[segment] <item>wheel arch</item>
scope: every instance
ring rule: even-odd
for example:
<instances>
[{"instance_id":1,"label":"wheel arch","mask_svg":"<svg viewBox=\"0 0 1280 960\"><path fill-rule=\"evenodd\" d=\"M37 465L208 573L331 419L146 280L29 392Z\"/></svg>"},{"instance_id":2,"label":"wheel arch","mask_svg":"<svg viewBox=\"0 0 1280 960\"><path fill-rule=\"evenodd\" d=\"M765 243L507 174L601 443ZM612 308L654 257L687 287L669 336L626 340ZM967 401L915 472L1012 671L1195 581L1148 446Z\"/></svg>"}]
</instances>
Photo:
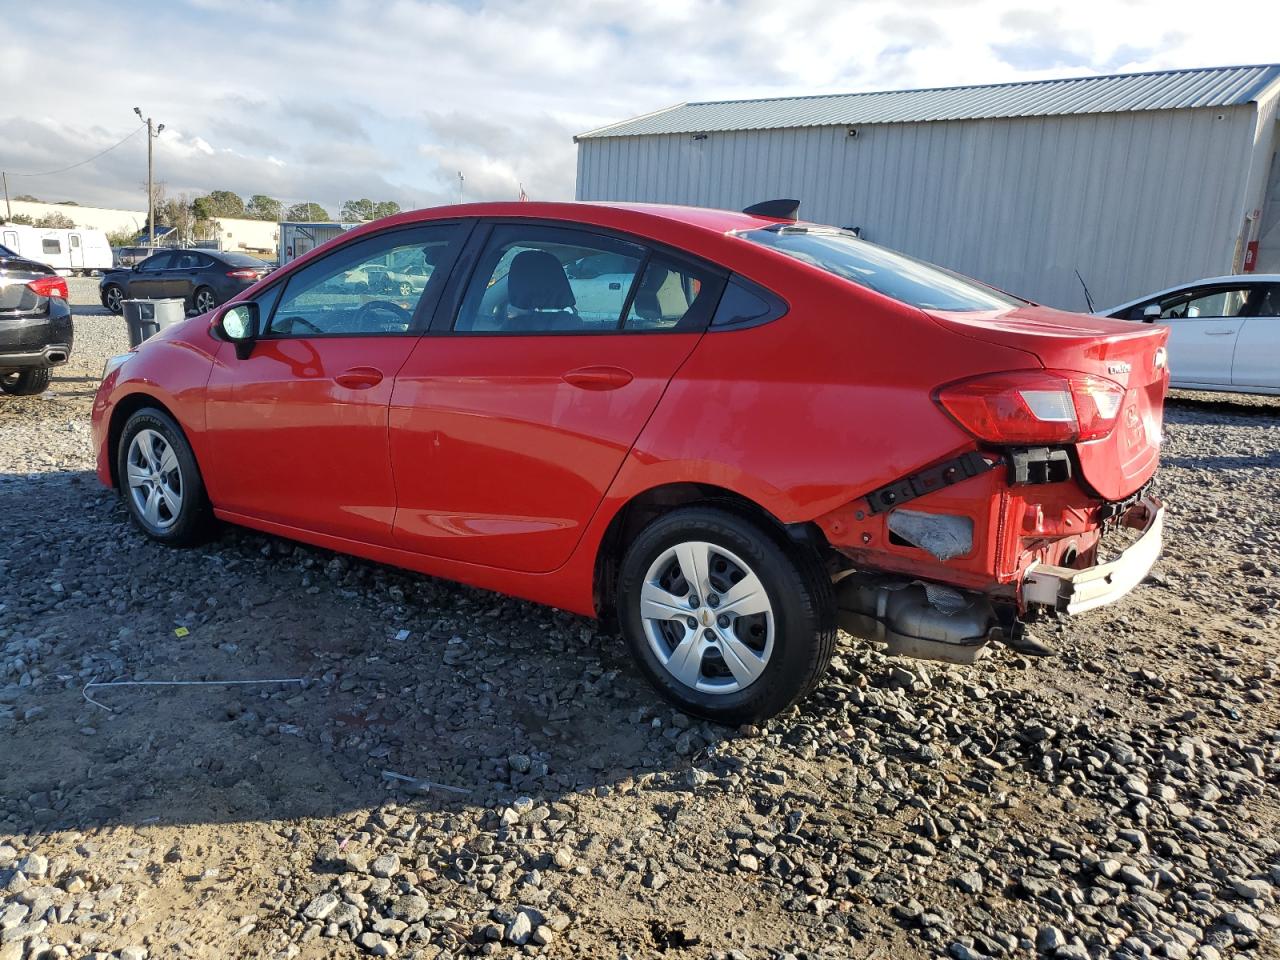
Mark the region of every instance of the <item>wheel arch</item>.
<instances>
[{"instance_id":1,"label":"wheel arch","mask_svg":"<svg viewBox=\"0 0 1280 960\"><path fill-rule=\"evenodd\" d=\"M788 543L822 552L826 545L825 537L813 523L785 523L760 504L739 492L713 484L697 482L671 482L649 488L633 495L613 514L597 547L593 579L593 594L596 613L602 620L612 621L614 617L616 584L619 564L628 546L653 519L672 510L695 505L720 507L731 511L759 525Z\"/></svg>"},{"instance_id":2,"label":"wheel arch","mask_svg":"<svg viewBox=\"0 0 1280 960\"><path fill-rule=\"evenodd\" d=\"M135 392L126 395L115 401L108 427L107 438L108 464L113 488L120 489L118 466L119 455L118 446L126 424L131 416L139 410L150 407L157 409L169 417L178 427L192 449L192 455L199 461L195 448L191 443L189 434L171 408L155 396L147 393Z\"/></svg>"}]
</instances>

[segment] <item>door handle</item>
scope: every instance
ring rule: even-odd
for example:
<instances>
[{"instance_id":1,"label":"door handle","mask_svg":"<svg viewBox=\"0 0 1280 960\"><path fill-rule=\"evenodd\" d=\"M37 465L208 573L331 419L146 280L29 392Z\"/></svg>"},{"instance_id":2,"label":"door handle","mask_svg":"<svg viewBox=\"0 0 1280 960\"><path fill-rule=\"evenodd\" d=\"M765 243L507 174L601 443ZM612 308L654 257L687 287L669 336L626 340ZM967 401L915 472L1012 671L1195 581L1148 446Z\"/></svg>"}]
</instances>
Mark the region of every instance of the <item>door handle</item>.
<instances>
[{"instance_id":1,"label":"door handle","mask_svg":"<svg viewBox=\"0 0 1280 960\"><path fill-rule=\"evenodd\" d=\"M351 389L369 389L379 384L383 378L382 372L372 367L354 367L335 376L335 382L344 387Z\"/></svg>"},{"instance_id":2,"label":"door handle","mask_svg":"<svg viewBox=\"0 0 1280 960\"><path fill-rule=\"evenodd\" d=\"M568 384L584 389L597 391L617 389L625 386L633 380L633 375L625 369L611 366L587 366L566 372L561 378Z\"/></svg>"},{"instance_id":3,"label":"door handle","mask_svg":"<svg viewBox=\"0 0 1280 960\"><path fill-rule=\"evenodd\" d=\"M1204 331L1206 336L1223 336L1235 334L1236 330L1234 328L1229 330L1208 330Z\"/></svg>"}]
</instances>

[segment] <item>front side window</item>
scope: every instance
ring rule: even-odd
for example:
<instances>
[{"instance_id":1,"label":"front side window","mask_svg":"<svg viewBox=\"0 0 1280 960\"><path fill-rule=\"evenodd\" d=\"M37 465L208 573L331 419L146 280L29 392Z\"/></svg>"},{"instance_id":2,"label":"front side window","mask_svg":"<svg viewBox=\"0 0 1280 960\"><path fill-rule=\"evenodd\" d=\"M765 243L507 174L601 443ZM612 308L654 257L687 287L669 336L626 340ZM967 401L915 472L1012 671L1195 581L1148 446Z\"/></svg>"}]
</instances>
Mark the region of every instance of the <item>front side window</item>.
<instances>
[{"instance_id":1,"label":"front side window","mask_svg":"<svg viewBox=\"0 0 1280 960\"><path fill-rule=\"evenodd\" d=\"M138 265L139 272L154 272L166 269L172 259L173 254L167 253L164 253L155 255L144 260Z\"/></svg>"},{"instance_id":2,"label":"front side window","mask_svg":"<svg viewBox=\"0 0 1280 960\"><path fill-rule=\"evenodd\" d=\"M60 254L62 251L60 240L56 239L42 239L42 249L45 254Z\"/></svg>"},{"instance_id":3,"label":"front side window","mask_svg":"<svg viewBox=\"0 0 1280 960\"><path fill-rule=\"evenodd\" d=\"M851 282L920 309L954 312L1005 310L1025 304L1022 300L936 266L857 238L851 232L822 226L772 226L740 232L738 236L824 270Z\"/></svg>"},{"instance_id":4,"label":"front side window","mask_svg":"<svg viewBox=\"0 0 1280 960\"><path fill-rule=\"evenodd\" d=\"M290 276L269 324L268 334L279 336L341 336L408 333L412 327L417 308L433 283L442 283L445 271L436 268L445 265L458 230L452 225L434 225L407 230L397 230L369 237L344 246Z\"/></svg>"},{"instance_id":5,"label":"front side window","mask_svg":"<svg viewBox=\"0 0 1280 960\"><path fill-rule=\"evenodd\" d=\"M1160 319L1229 318L1238 316L1245 312L1254 289L1250 287L1234 288L1199 289L1166 296L1159 301Z\"/></svg>"},{"instance_id":6,"label":"front side window","mask_svg":"<svg viewBox=\"0 0 1280 960\"><path fill-rule=\"evenodd\" d=\"M639 245L574 229L528 225L501 225L494 228L473 275L453 328L460 332L514 335L545 332L580 333L617 331L647 250Z\"/></svg>"}]
</instances>

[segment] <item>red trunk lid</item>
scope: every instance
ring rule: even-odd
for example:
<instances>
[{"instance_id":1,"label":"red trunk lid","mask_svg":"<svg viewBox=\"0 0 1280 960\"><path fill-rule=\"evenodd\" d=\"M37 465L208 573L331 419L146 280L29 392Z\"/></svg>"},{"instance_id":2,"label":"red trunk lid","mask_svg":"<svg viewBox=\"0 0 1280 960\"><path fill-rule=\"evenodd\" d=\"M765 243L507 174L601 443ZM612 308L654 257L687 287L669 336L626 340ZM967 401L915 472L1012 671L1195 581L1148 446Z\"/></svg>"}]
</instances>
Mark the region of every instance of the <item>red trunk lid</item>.
<instances>
[{"instance_id":1,"label":"red trunk lid","mask_svg":"<svg viewBox=\"0 0 1280 960\"><path fill-rule=\"evenodd\" d=\"M1158 463L1164 396L1168 380L1163 348L1169 333L1162 327L1095 317L1029 305L1008 311L950 313L930 311L930 315L952 331L969 337L1026 351L1036 356L1046 368L1078 371L1103 377L1126 388L1114 429L1105 437L1075 445L1084 479L1102 498L1120 500L1140 488L1153 474Z\"/></svg>"}]
</instances>

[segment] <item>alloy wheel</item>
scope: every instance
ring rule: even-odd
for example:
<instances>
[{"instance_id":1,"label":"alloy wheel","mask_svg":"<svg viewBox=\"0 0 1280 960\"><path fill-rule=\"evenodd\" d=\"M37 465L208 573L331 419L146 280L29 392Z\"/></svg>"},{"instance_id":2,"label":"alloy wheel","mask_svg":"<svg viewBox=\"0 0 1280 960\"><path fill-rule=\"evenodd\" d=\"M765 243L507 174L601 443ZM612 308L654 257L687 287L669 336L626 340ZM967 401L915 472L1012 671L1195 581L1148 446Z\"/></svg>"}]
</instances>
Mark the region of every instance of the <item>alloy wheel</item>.
<instances>
[{"instance_id":1,"label":"alloy wheel","mask_svg":"<svg viewBox=\"0 0 1280 960\"><path fill-rule=\"evenodd\" d=\"M197 313L203 314L213 309L217 305L216 298L212 292L206 289L197 292L194 301L194 305Z\"/></svg>"},{"instance_id":2,"label":"alloy wheel","mask_svg":"<svg viewBox=\"0 0 1280 960\"><path fill-rule=\"evenodd\" d=\"M107 289L105 293L106 307L113 313L117 313L121 312L122 308L123 295L121 290L117 287L112 286Z\"/></svg>"},{"instance_id":3,"label":"alloy wheel","mask_svg":"<svg viewBox=\"0 0 1280 960\"><path fill-rule=\"evenodd\" d=\"M176 452L161 433L150 429L143 429L134 436L129 446L126 463L129 492L139 516L152 531L162 532L176 524L182 507L184 487L181 469Z\"/></svg>"},{"instance_id":4,"label":"alloy wheel","mask_svg":"<svg viewBox=\"0 0 1280 960\"><path fill-rule=\"evenodd\" d=\"M667 548L651 563L640 594L640 615L646 639L659 664L678 682L699 692L723 695L740 692L761 676L774 650L774 611L764 584L744 561L726 549L705 541L689 541Z\"/></svg>"}]
</instances>

